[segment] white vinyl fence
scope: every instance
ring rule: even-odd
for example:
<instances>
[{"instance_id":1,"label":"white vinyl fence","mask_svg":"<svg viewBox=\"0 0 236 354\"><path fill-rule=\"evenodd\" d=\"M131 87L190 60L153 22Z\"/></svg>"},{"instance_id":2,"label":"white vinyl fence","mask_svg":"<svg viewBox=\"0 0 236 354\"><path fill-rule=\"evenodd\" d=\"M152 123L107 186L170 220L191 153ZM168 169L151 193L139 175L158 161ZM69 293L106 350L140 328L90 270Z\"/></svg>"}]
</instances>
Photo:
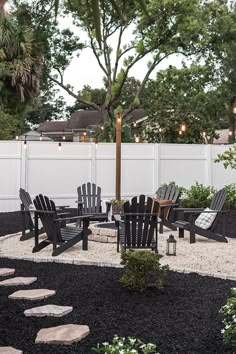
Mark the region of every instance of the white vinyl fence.
<instances>
[{"instance_id":1,"label":"white vinyl fence","mask_svg":"<svg viewBox=\"0 0 236 354\"><path fill-rule=\"evenodd\" d=\"M95 143L62 143L62 150L58 151L58 142L28 142L25 150L22 141L0 141L0 212L19 210L20 206L19 195L19 187L25 188L32 197L40 193L47 195L58 203L64 204L76 207L75 201L77 197L77 187L86 182L91 181L101 186L103 199L109 199L115 196L115 144L105 143L99 143L96 149ZM129 198L136 195L142 194L154 196L157 189L161 184L174 181L179 185L188 187L197 181L206 185L210 185L220 188L227 184L236 182L236 171L231 169L225 170L222 163L213 163L218 153L222 153L230 146L206 145L166 144L137 144L122 144L122 180L121 191L123 198Z\"/></svg>"}]
</instances>

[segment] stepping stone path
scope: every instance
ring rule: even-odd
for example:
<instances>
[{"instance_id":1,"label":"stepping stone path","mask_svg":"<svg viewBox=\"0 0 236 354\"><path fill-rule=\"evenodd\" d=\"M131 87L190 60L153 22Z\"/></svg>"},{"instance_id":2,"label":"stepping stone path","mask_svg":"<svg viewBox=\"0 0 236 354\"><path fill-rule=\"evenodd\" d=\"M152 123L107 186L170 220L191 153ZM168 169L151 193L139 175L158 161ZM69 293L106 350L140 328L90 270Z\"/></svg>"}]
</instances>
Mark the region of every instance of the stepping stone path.
<instances>
[{"instance_id":1,"label":"stepping stone path","mask_svg":"<svg viewBox=\"0 0 236 354\"><path fill-rule=\"evenodd\" d=\"M66 325L42 329L38 332L35 342L36 343L58 344L62 344L67 345L77 342L86 337L89 333L89 327L85 325L68 324Z\"/></svg>"},{"instance_id":2,"label":"stepping stone path","mask_svg":"<svg viewBox=\"0 0 236 354\"><path fill-rule=\"evenodd\" d=\"M85 325L68 324L55 327L41 329L38 333L36 338L35 343L60 344L69 345L73 343L78 342L87 336L90 332L89 327ZM69 306L45 305L26 310L24 312L25 316L29 316L42 317L46 316L61 317L73 311L73 307ZM20 290L13 293L8 296L9 299L36 300L39 300L47 298L56 294L56 290L42 289L32 289L30 290ZM15 277L1 281L0 282L0 286L9 286L28 285L36 281L38 277ZM9 346L1 347L0 345L0 354L23 354L22 351ZM15 269L7 268L0 268L0 276L9 276L15 274Z\"/></svg>"},{"instance_id":3,"label":"stepping stone path","mask_svg":"<svg viewBox=\"0 0 236 354\"><path fill-rule=\"evenodd\" d=\"M0 268L0 276L6 276L13 275L15 273L15 269L7 268Z\"/></svg>"},{"instance_id":4,"label":"stepping stone path","mask_svg":"<svg viewBox=\"0 0 236 354\"><path fill-rule=\"evenodd\" d=\"M23 354L23 352L19 350L15 349L14 348L9 346L4 346L6 347L0 347L0 354Z\"/></svg>"},{"instance_id":5,"label":"stepping stone path","mask_svg":"<svg viewBox=\"0 0 236 354\"><path fill-rule=\"evenodd\" d=\"M12 294L9 295L8 298L13 299L17 299L34 300L38 300L47 298L51 296L55 295L56 291L55 290L41 289L35 289L31 290L21 290L17 291Z\"/></svg>"},{"instance_id":6,"label":"stepping stone path","mask_svg":"<svg viewBox=\"0 0 236 354\"><path fill-rule=\"evenodd\" d=\"M0 286L15 286L24 285L28 285L36 281L37 279L37 277L15 277L13 278L8 279L1 281L0 282Z\"/></svg>"},{"instance_id":7,"label":"stepping stone path","mask_svg":"<svg viewBox=\"0 0 236 354\"><path fill-rule=\"evenodd\" d=\"M25 316L29 316L42 317L46 316L61 317L73 311L73 307L67 306L48 305L37 307L30 309L24 311Z\"/></svg>"}]
</instances>

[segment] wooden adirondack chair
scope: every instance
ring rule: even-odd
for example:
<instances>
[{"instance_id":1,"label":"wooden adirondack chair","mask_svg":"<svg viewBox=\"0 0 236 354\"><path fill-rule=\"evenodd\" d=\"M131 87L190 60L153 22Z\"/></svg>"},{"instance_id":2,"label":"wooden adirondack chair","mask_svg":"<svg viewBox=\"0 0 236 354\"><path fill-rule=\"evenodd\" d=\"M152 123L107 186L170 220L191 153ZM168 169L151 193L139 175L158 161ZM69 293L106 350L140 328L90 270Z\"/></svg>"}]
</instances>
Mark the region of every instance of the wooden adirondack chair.
<instances>
[{"instance_id":1,"label":"wooden adirondack chair","mask_svg":"<svg viewBox=\"0 0 236 354\"><path fill-rule=\"evenodd\" d=\"M190 243L195 243L196 239L195 234L197 234L205 237L211 239L221 242L228 242L225 236L225 229L226 215L227 211L223 210L225 205L227 194L225 189L222 189L215 193L211 204L210 209L217 214L215 219L209 229L203 229L195 225L195 221L197 217L200 213L208 213L211 211L206 211L202 208L178 208L177 210L182 212L182 219L174 222L174 224L179 230L179 238L184 238L184 230L190 231ZM221 221L223 219L222 226L222 234L217 233L216 230L217 224L220 219L220 215L222 215ZM190 217L188 222L184 220L184 215L189 213Z\"/></svg>"},{"instance_id":2,"label":"wooden adirondack chair","mask_svg":"<svg viewBox=\"0 0 236 354\"><path fill-rule=\"evenodd\" d=\"M174 231L178 230L177 229L175 225L173 225L173 208L178 206L178 204L180 193L179 189L172 183L168 185L160 186L156 193L156 198L159 203L159 215L161 219L159 230L160 234L164 233L163 232L163 226L164 226Z\"/></svg>"},{"instance_id":3,"label":"wooden adirondack chair","mask_svg":"<svg viewBox=\"0 0 236 354\"><path fill-rule=\"evenodd\" d=\"M20 241L28 240L29 239L35 236L35 227L32 215L34 212L34 205L31 198L30 194L25 190L22 188L20 188L19 193L20 198L21 202L21 211L22 231L22 235L20 239ZM65 208L69 207L65 205L63 206L58 206L55 208L59 211L58 215L61 217L66 215L70 213L66 212L65 213ZM39 235L45 232L44 228L43 227L38 230ZM29 228L29 232L25 231Z\"/></svg>"},{"instance_id":4,"label":"wooden adirondack chair","mask_svg":"<svg viewBox=\"0 0 236 354\"><path fill-rule=\"evenodd\" d=\"M55 203L46 196L39 195L34 199L35 211L35 245L32 252L37 252L44 248L50 244L53 244L53 249L52 256L56 256L60 254L77 243L82 241L82 249L87 251L88 247L88 235L92 232L88 229L89 223L89 215L64 218L59 217L56 208ZM38 219L39 217L47 235L47 239L44 240L39 243L38 224ZM84 222L82 227L67 226L63 226L67 220L77 220L80 219Z\"/></svg>"},{"instance_id":5,"label":"wooden adirondack chair","mask_svg":"<svg viewBox=\"0 0 236 354\"><path fill-rule=\"evenodd\" d=\"M131 203L128 201L124 203L124 218L122 221L120 215L114 216L116 226L118 230L117 243L117 252L119 252L119 244L122 250L126 252L126 249L151 249L157 252L158 248L157 242L157 238L158 230L157 232L158 218L157 214L159 206L157 201L153 203L152 198L148 197L146 201L144 195L140 195L139 199L136 197L132 198Z\"/></svg>"},{"instance_id":6,"label":"wooden adirondack chair","mask_svg":"<svg viewBox=\"0 0 236 354\"><path fill-rule=\"evenodd\" d=\"M101 203L102 203L101 196L101 187L97 186L93 183L88 182L88 183L78 187L77 189L78 195L78 201L75 202L78 203L78 215L87 215L87 214L91 215L90 220L107 221L108 221L108 209L106 212L102 212L102 208Z\"/></svg>"},{"instance_id":7,"label":"wooden adirondack chair","mask_svg":"<svg viewBox=\"0 0 236 354\"><path fill-rule=\"evenodd\" d=\"M35 226L32 217L31 213L32 214L31 210L34 209L34 206L31 198L28 192L26 191L22 188L20 188L19 193L20 198L21 202L21 211L22 231L22 235L20 239L22 241L30 239L30 238L34 237L35 233ZM41 230L37 231L40 233L44 232L42 228ZM26 228L27 230L29 226L29 231L30 232L26 233Z\"/></svg>"}]
</instances>

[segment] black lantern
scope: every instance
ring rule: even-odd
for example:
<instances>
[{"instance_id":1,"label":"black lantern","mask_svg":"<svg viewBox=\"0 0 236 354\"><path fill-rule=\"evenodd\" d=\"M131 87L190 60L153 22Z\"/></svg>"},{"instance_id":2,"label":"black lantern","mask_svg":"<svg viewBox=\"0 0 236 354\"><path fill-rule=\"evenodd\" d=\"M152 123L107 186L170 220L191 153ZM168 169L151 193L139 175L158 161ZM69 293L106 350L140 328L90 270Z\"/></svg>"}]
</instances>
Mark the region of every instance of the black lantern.
<instances>
[{"instance_id":1,"label":"black lantern","mask_svg":"<svg viewBox=\"0 0 236 354\"><path fill-rule=\"evenodd\" d=\"M175 239L173 235L169 235L169 239L168 237L167 242L166 255L171 256L176 256L176 245L177 241Z\"/></svg>"}]
</instances>

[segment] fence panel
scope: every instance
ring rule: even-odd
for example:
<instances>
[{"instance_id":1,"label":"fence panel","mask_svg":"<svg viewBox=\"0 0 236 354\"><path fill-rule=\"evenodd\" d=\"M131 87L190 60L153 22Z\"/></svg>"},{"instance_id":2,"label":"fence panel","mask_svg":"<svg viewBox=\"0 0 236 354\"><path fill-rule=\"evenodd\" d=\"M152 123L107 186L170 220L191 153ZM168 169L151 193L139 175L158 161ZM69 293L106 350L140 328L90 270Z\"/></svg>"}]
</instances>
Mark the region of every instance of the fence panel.
<instances>
[{"instance_id":1,"label":"fence panel","mask_svg":"<svg viewBox=\"0 0 236 354\"><path fill-rule=\"evenodd\" d=\"M23 142L15 141L0 141L0 211L10 211L19 210L20 203L18 195L20 187L26 188L33 197L39 193L45 194L55 200L57 204L64 204L76 207L77 190L78 186L89 181L94 182L102 187L102 199L109 199L115 196L115 144L98 143L97 149L94 143L76 143L62 142L62 151L58 151L58 144L54 142L28 142L27 149L23 149ZM160 184L173 181L182 186L188 187L197 181L206 185L212 185L220 189L226 184L236 182L236 170L225 170L222 163L213 163L218 153L223 153L229 146L171 144L122 144L122 163L121 194L124 199L143 193L152 197Z\"/></svg>"}]
</instances>

